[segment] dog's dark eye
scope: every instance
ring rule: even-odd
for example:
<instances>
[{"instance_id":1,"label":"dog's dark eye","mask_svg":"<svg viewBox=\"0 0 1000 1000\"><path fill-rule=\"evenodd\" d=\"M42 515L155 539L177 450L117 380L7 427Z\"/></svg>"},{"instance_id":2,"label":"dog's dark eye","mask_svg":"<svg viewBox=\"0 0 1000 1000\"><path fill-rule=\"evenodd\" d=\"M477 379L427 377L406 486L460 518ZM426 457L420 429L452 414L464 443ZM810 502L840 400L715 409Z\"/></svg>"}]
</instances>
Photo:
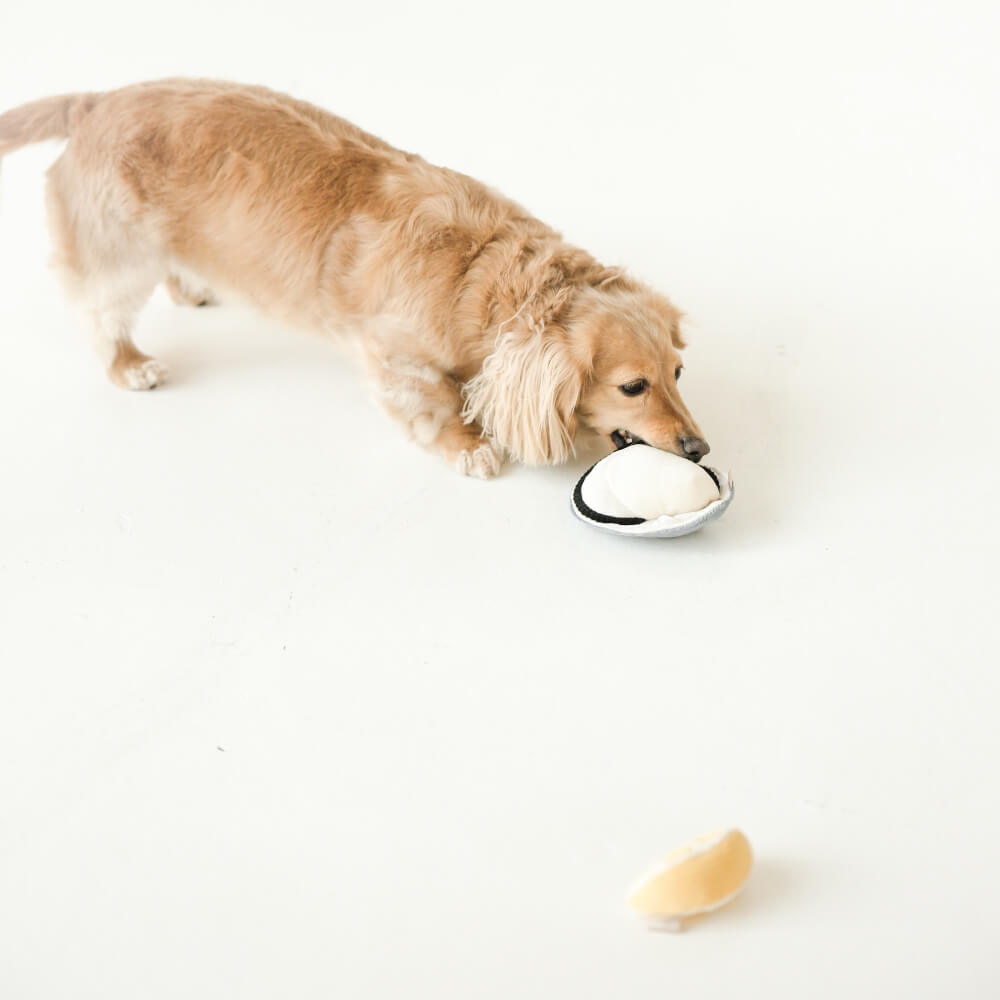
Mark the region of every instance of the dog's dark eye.
<instances>
[{"instance_id":1,"label":"dog's dark eye","mask_svg":"<svg viewBox=\"0 0 1000 1000\"><path fill-rule=\"evenodd\" d=\"M676 368L674 375L675 375L675 382L679 381L683 369L680 366Z\"/></svg>"},{"instance_id":2,"label":"dog's dark eye","mask_svg":"<svg viewBox=\"0 0 1000 1000\"><path fill-rule=\"evenodd\" d=\"M627 396L637 396L645 392L649 384L646 379L642 378L622 385L618 388Z\"/></svg>"}]
</instances>

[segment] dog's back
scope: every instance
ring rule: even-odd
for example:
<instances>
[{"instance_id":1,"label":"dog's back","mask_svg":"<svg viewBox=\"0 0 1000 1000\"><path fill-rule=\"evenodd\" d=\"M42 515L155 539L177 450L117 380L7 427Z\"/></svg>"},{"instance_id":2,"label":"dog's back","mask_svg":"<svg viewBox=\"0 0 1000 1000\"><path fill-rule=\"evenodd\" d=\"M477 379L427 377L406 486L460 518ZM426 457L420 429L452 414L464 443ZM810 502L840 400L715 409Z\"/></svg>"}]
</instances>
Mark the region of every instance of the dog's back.
<instances>
[{"instance_id":1,"label":"dog's back","mask_svg":"<svg viewBox=\"0 0 1000 1000\"><path fill-rule=\"evenodd\" d=\"M526 213L475 180L404 153L346 121L306 103L260 88L215 82L179 80L137 85L104 94L71 96L44 101L0 116L0 139L10 149L29 141L69 134L68 148L51 170L50 206L60 262L75 286L92 270L103 270L119 256L134 270L146 263L162 272L190 271L289 322L310 327L392 309L392 289L386 282L386 262L399 272L419 270L423 281L441 288L433 303L454 294L453 281L485 242L513 219L523 226ZM323 279L333 277L335 287L322 289Z\"/></svg>"}]
</instances>

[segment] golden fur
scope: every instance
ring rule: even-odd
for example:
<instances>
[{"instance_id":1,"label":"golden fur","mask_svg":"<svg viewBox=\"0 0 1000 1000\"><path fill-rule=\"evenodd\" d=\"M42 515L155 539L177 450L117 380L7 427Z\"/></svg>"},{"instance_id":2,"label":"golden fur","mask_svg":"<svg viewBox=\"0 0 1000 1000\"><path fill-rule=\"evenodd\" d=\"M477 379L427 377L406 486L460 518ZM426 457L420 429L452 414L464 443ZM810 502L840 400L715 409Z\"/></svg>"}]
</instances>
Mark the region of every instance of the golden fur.
<instances>
[{"instance_id":1,"label":"golden fur","mask_svg":"<svg viewBox=\"0 0 1000 1000\"><path fill-rule=\"evenodd\" d=\"M112 381L129 388L152 388L164 380L165 368L136 349L131 332L138 312L160 281L178 303L211 304L215 292L249 300L272 317L321 332L349 336L358 345L381 402L422 443L467 473L486 477L498 472L503 455L528 463L562 462L571 454L576 433L585 427L607 436L620 429L662 448L698 459L708 449L678 393L679 313L667 299L564 242L559 234L475 180L392 147L338 117L263 88L213 82L176 80L138 85L107 93L70 95L42 100L0 115L0 156L28 142L69 136L67 148L49 171L48 201L57 265L85 315ZM647 386L632 398L618 388L642 379Z\"/></svg>"}]
</instances>

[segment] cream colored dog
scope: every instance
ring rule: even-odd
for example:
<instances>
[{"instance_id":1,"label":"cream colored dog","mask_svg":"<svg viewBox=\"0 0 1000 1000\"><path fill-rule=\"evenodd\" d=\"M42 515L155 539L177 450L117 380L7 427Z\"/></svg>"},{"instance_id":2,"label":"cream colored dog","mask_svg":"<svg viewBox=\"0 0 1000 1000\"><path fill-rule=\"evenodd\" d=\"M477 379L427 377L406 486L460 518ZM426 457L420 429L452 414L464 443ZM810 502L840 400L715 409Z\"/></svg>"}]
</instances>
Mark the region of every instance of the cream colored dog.
<instances>
[{"instance_id":1,"label":"cream colored dog","mask_svg":"<svg viewBox=\"0 0 1000 1000\"><path fill-rule=\"evenodd\" d=\"M400 151L321 109L261 88L212 82L176 80L138 85L111 92L52 97L0 115L0 156L28 142L69 136L67 148L49 171L48 205L58 267L89 322L100 357L115 384L145 390L164 382L165 367L136 348L131 337L137 314L160 281L178 302L205 305L231 293L288 323L356 339L383 405L422 443L468 474L487 477L498 472L504 455L532 464L566 460L578 429L590 428L620 445L634 438L699 461L709 448L679 396L679 314L669 301L617 270L603 267L515 204L472 179Z\"/></svg>"}]
</instances>

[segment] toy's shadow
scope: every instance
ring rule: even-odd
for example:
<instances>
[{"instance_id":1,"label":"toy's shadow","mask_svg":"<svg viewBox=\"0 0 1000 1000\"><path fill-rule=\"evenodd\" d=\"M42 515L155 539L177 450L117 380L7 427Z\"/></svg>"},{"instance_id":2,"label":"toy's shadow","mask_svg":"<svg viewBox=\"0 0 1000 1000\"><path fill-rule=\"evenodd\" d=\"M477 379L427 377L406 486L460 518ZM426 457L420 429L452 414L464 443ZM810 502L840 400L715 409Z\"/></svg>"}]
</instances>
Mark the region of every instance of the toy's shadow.
<instances>
[{"instance_id":1,"label":"toy's shadow","mask_svg":"<svg viewBox=\"0 0 1000 1000\"><path fill-rule=\"evenodd\" d=\"M783 347L762 337L759 350L730 353L720 350L699 366L699 379L688 394L687 402L705 432L713 449L704 462L732 474L736 496L724 519L702 534L724 537L728 544L754 540L782 530L785 524L806 514L808 506L801 501L810 496L811 468L820 457L816 442L821 438L822 401L809 394L801 378L796 376Z\"/></svg>"},{"instance_id":2,"label":"toy's shadow","mask_svg":"<svg viewBox=\"0 0 1000 1000\"><path fill-rule=\"evenodd\" d=\"M794 384L781 377L769 358L761 359L754 370L722 367L726 360L716 357L713 368L702 368L700 380L690 393L689 406L705 432L713 449L702 463L732 475L735 491L734 503L721 520L692 535L662 540L672 545L713 546L755 542L779 529L788 518L802 516L802 505L790 504L789 498L808 496L809 465L808 443L815 438L813 427L818 411L814 402L795 392ZM576 457L556 471L567 480L567 491L588 468L611 451L610 442L595 435L579 436ZM632 545L637 540L611 536L619 544Z\"/></svg>"},{"instance_id":3,"label":"toy's shadow","mask_svg":"<svg viewBox=\"0 0 1000 1000\"><path fill-rule=\"evenodd\" d=\"M808 891L808 875L799 867L792 863L764 858L756 860L745 889L737 898L717 911L689 921L688 925L691 930L713 927L724 928L727 923L734 924L759 919L787 906Z\"/></svg>"}]
</instances>

